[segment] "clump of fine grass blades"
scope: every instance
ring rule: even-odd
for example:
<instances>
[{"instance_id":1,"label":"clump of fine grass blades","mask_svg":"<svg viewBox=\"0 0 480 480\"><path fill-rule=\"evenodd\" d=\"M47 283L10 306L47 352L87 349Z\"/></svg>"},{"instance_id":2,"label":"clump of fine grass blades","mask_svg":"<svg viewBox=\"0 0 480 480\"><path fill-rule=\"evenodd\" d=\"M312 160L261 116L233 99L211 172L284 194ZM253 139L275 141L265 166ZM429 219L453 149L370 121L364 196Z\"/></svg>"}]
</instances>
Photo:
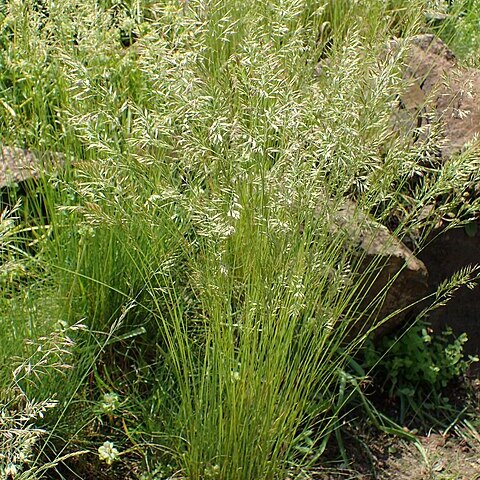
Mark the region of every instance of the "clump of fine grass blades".
<instances>
[{"instance_id":1,"label":"clump of fine grass blades","mask_svg":"<svg viewBox=\"0 0 480 480\"><path fill-rule=\"evenodd\" d=\"M411 15L422 2L345 2L339 41L328 42L340 32L334 2L287 1L237 3L226 0L207 2L129 2L59 1L40 8L35 2L9 2L5 10L4 57L10 62L4 78L10 112L5 125L9 140L35 148L62 150L76 166L43 186L46 219L52 231L38 242L36 262L45 294L54 299L53 321L84 322L88 328L77 332L76 367L67 381L36 382L39 393L47 399L56 391L60 411L54 427L65 438L87 425L94 440L109 435L126 448L151 453L185 479L276 479L309 467L314 458L302 448L306 430L319 454L335 423L338 374L348 355L363 342L365 335L351 336L368 317L362 305L366 283L378 265L361 271L362 258L348 232L334 226L335 213L347 197L357 200L358 208L384 218L397 209L412 171L428 173L395 232L401 238L418 225L414 215L429 201L451 190L452 172L473 183L476 173L462 160L427 172L420 161L429 149L399 137L391 128L391 111L401 86L401 50L384 52L391 29L405 15L405 25L415 25ZM98 418L98 406L106 392L122 399L121 413L112 410L107 421ZM73 400L83 415L67 416ZM38 95L35 85L56 98ZM26 57L37 61L25 67ZM319 57L327 57L318 70ZM26 111L25 96L32 99Z\"/></svg>"}]
</instances>

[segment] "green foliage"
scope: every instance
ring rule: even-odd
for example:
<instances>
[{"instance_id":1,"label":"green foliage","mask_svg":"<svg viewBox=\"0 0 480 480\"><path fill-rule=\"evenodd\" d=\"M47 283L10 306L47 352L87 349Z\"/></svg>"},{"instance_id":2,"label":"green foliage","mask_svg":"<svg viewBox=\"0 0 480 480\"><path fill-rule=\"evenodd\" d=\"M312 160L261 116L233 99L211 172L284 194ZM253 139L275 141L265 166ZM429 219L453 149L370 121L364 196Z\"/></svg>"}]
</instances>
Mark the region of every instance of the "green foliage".
<instances>
[{"instance_id":1,"label":"green foliage","mask_svg":"<svg viewBox=\"0 0 480 480\"><path fill-rule=\"evenodd\" d=\"M452 47L459 56L469 62L478 67L478 58L480 51L480 2L477 0L469 0L460 5L456 13L458 18L455 24L452 42Z\"/></svg>"},{"instance_id":2,"label":"green foliage","mask_svg":"<svg viewBox=\"0 0 480 480\"><path fill-rule=\"evenodd\" d=\"M478 67L479 63L480 43L480 2L477 0L457 0L449 2L442 0L435 2L430 2L432 11L446 14L447 18L439 25L434 29L441 37L452 49L457 56L463 61L474 66Z\"/></svg>"},{"instance_id":3,"label":"green foliage","mask_svg":"<svg viewBox=\"0 0 480 480\"><path fill-rule=\"evenodd\" d=\"M363 0L325 0L319 14L318 23L320 27L319 44L323 50L335 49L345 41L353 30L357 30L367 42L376 43L380 35L385 35L401 37L407 36L418 27L420 18L418 14L424 7L424 0L390 0L382 2ZM382 20L377 22L371 22L374 17Z\"/></svg>"},{"instance_id":4,"label":"green foliage","mask_svg":"<svg viewBox=\"0 0 480 480\"><path fill-rule=\"evenodd\" d=\"M384 338L376 346L371 341L366 345L364 367L368 370L373 369L374 374L383 380L383 387L391 398L403 395L420 399L432 394L440 394L449 382L459 377L465 373L472 362L479 360L475 357L465 358L463 347L467 340L465 332L456 338L450 328L440 333L434 333L426 322L417 322L402 334L397 336Z\"/></svg>"}]
</instances>

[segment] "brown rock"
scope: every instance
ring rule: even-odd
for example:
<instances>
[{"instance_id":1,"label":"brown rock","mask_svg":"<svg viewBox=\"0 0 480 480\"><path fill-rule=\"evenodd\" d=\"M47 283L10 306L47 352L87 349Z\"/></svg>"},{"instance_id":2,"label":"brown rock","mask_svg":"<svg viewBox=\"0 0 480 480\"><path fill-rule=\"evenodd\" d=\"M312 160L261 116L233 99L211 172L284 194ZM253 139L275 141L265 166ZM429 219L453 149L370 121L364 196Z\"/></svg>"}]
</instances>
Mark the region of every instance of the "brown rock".
<instances>
[{"instance_id":1,"label":"brown rock","mask_svg":"<svg viewBox=\"0 0 480 480\"><path fill-rule=\"evenodd\" d=\"M442 41L433 35L426 34L414 37L406 62L404 77L411 82L411 87L401 96L401 115L397 116L397 126L407 130L413 127L427 125L429 118L441 126L442 141L439 147L440 158L445 160L462 150L466 144L477 142L477 137L480 133L480 70L458 66L453 54ZM456 272L469 265L480 264L480 224L477 220L477 227L470 235L462 228L444 232L434 231L430 240L419 256L427 267L430 275L428 293L433 294L440 283L448 279ZM449 325L457 335L466 332L470 340L466 345L466 352L472 354L480 355L480 338L478 334L480 322L480 294L478 286L471 290L465 287L461 288L445 306L432 312L429 318L435 331L440 331ZM465 194L478 197L480 190L475 189Z\"/></svg>"},{"instance_id":2,"label":"brown rock","mask_svg":"<svg viewBox=\"0 0 480 480\"><path fill-rule=\"evenodd\" d=\"M442 158L448 158L461 150L466 143L476 140L475 136L480 133L480 71L476 69L461 67L457 65L454 55L440 39L431 34L423 34L414 37L406 60L404 77L410 84L409 88L402 94L400 104L404 112L396 116L396 126L407 131L417 127L426 127L432 121L440 126L442 139L440 147L440 154Z\"/></svg>"},{"instance_id":3,"label":"brown rock","mask_svg":"<svg viewBox=\"0 0 480 480\"><path fill-rule=\"evenodd\" d=\"M64 155L57 153L40 156L28 150L16 147L2 146L0 149L0 188L6 187L30 179L38 178L44 172L53 167L57 167L64 163Z\"/></svg>"},{"instance_id":4,"label":"brown rock","mask_svg":"<svg viewBox=\"0 0 480 480\"><path fill-rule=\"evenodd\" d=\"M381 225L359 209L353 201L346 200L334 216L334 221L336 228L344 230L357 248L359 265L357 271L362 274L368 270L371 272L365 286L365 290L359 293L361 297L366 295L359 308L365 313L353 330L353 334L364 333L376 322L381 322L375 332L375 336L380 336L392 331L403 323L409 306L421 299L427 289L428 272L422 261L415 257L411 251L399 240L392 235L385 226Z\"/></svg>"}]
</instances>

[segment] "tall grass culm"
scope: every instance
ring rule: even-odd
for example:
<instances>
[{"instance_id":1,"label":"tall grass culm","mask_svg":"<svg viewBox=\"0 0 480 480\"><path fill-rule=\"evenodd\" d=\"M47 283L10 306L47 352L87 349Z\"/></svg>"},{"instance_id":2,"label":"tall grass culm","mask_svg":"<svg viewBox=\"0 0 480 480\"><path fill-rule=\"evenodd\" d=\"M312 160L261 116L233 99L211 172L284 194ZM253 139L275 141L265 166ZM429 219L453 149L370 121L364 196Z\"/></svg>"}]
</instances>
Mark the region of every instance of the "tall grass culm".
<instances>
[{"instance_id":1,"label":"tall grass culm","mask_svg":"<svg viewBox=\"0 0 480 480\"><path fill-rule=\"evenodd\" d=\"M41 277L34 322L42 319L42 305L49 302L52 328L60 320L72 325L83 322L71 350L76 360L68 381L54 377L29 385L27 393L48 399L56 394L56 416L47 420L54 435L69 444L91 441L90 450L97 451L100 436L110 434L118 445L148 455L148 462L172 465L171 478L236 480L281 479L307 471L336 424L338 374L347 359L362 343L366 334L351 338L359 323L369 321L363 300L381 264L364 269L356 240L334 220L346 197L356 200L359 209L382 219L403 210L394 234L399 238L437 218L415 220L424 205L443 195L453 205L462 200L452 187L457 174L469 185L479 180L465 156L425 169L429 145L412 143L391 128L392 109L403 86L400 68L404 48L386 49L392 35L414 33L425 3L417 0L271 1L79 1L7 2L3 8L3 97L8 113L0 120L8 140L38 150L60 150L70 158L75 167L55 176L42 190L50 233L38 240L33 264ZM119 408L99 419L98 406L105 394L118 394ZM413 171L426 180L410 185Z\"/></svg>"}]
</instances>

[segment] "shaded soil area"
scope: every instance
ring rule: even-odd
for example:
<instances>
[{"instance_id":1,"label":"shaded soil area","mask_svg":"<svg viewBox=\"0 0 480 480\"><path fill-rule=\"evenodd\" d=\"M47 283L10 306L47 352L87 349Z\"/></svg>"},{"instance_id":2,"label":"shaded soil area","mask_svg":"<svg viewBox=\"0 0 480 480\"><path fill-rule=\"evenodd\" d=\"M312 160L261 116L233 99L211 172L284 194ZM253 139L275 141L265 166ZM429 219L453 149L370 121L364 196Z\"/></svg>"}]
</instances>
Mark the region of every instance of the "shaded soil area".
<instances>
[{"instance_id":1,"label":"shaded soil area","mask_svg":"<svg viewBox=\"0 0 480 480\"><path fill-rule=\"evenodd\" d=\"M404 441L394 437L381 434L360 434L356 441L350 441L347 447L352 460L349 468L328 471L323 469L318 472L318 480L339 480L343 479L374 480L480 480L480 438L475 438L463 426L463 437L458 433L444 435L439 433L432 432L424 435L418 435L416 443Z\"/></svg>"},{"instance_id":2,"label":"shaded soil area","mask_svg":"<svg viewBox=\"0 0 480 480\"><path fill-rule=\"evenodd\" d=\"M464 228L453 229L442 233L432 240L428 245L418 256L427 267L429 274L430 293L434 291L440 283L449 278L456 272L469 265L475 265L480 263L480 221L475 226L471 231ZM468 335L469 340L465 345L465 353L472 355L480 355L480 286L478 285L472 290L463 286L445 306L431 313L428 320L436 331L442 331L449 325L457 337L464 332Z\"/></svg>"},{"instance_id":3,"label":"shaded soil area","mask_svg":"<svg viewBox=\"0 0 480 480\"><path fill-rule=\"evenodd\" d=\"M332 465L331 469L320 469L314 479L320 480L480 480L480 378L471 377L462 385L455 385L448 393L451 397L451 405L457 414L453 414L451 419L444 419L444 426L431 427L417 419L408 419L419 429L403 427L405 431L415 434L416 441L407 441L395 436L386 434L365 426L369 420L358 418L345 430L344 441L349 463L348 468L339 468ZM389 414L393 419L397 413L393 403ZM332 457L340 455L337 448L333 446ZM379 399L385 409L384 399Z\"/></svg>"}]
</instances>

